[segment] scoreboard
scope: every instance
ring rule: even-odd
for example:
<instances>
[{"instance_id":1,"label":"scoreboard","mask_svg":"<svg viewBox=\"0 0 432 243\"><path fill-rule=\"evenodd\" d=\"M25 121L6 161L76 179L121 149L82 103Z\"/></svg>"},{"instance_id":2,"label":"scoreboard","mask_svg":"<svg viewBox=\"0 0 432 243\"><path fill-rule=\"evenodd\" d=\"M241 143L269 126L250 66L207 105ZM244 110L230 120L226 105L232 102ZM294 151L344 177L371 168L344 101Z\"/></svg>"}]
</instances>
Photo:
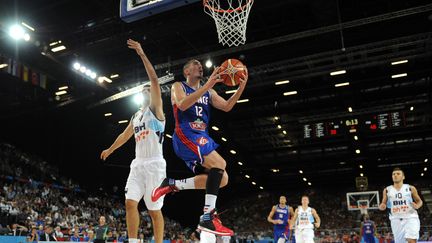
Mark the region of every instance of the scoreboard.
<instances>
[{"instance_id":1,"label":"scoreboard","mask_svg":"<svg viewBox=\"0 0 432 243\"><path fill-rule=\"evenodd\" d=\"M303 134L305 139L309 139L329 137L334 137L351 133L355 133L359 130L369 132L377 132L392 129L404 127L406 126L405 119L405 112L401 111L395 111L393 112L383 113L368 115L362 115L358 117L354 117L343 119L331 121L326 121L309 124L303 124Z\"/></svg>"}]
</instances>

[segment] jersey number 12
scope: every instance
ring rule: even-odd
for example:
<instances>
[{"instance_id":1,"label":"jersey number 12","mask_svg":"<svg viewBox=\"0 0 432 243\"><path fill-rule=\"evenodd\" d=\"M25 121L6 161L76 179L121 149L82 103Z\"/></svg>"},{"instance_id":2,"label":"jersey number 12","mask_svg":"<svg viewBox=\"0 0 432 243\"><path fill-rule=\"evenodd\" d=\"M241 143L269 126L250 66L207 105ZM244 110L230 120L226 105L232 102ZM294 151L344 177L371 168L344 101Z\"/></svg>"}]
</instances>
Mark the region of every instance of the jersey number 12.
<instances>
[{"instance_id":1,"label":"jersey number 12","mask_svg":"<svg viewBox=\"0 0 432 243\"><path fill-rule=\"evenodd\" d=\"M201 106L195 106L196 114L197 116L202 117L202 113L203 109Z\"/></svg>"}]
</instances>

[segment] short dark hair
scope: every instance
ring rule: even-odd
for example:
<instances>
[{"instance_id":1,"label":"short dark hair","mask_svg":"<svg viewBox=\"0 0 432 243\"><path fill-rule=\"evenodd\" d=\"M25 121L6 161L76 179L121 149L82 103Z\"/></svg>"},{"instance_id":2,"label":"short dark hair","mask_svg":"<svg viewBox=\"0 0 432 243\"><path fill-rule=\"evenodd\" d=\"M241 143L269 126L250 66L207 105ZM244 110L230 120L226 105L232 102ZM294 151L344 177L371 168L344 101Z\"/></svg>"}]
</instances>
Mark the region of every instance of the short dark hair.
<instances>
[{"instance_id":1,"label":"short dark hair","mask_svg":"<svg viewBox=\"0 0 432 243\"><path fill-rule=\"evenodd\" d=\"M184 64L183 69L183 75L186 79L185 71L191 64L195 62L199 62L198 60L194 59L190 59L189 61Z\"/></svg>"},{"instance_id":2,"label":"short dark hair","mask_svg":"<svg viewBox=\"0 0 432 243\"><path fill-rule=\"evenodd\" d=\"M393 173L395 171L401 171L404 176L404 172L400 167L396 167L393 169Z\"/></svg>"}]
</instances>

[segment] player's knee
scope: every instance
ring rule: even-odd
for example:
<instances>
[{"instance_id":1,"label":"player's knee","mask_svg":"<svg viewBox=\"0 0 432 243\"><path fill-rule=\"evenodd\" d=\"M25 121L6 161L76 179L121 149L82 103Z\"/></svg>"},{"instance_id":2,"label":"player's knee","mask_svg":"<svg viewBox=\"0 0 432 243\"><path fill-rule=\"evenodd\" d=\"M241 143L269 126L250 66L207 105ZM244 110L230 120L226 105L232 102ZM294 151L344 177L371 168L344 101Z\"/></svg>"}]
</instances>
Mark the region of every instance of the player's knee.
<instances>
[{"instance_id":1,"label":"player's knee","mask_svg":"<svg viewBox=\"0 0 432 243\"><path fill-rule=\"evenodd\" d=\"M221 187L226 187L224 186L228 185L228 180L229 178L227 173L225 172L227 171L225 171L221 180L220 188Z\"/></svg>"},{"instance_id":2,"label":"player's knee","mask_svg":"<svg viewBox=\"0 0 432 243\"><path fill-rule=\"evenodd\" d=\"M226 161L222 158L220 159L219 159L214 162L214 166L212 167L217 168L224 170L225 170L226 166Z\"/></svg>"},{"instance_id":3,"label":"player's knee","mask_svg":"<svg viewBox=\"0 0 432 243\"><path fill-rule=\"evenodd\" d=\"M163 220L163 218L161 210L148 210L150 217L154 220Z\"/></svg>"},{"instance_id":4,"label":"player's knee","mask_svg":"<svg viewBox=\"0 0 432 243\"><path fill-rule=\"evenodd\" d=\"M135 201L128 199L126 199L125 204L126 211L136 210L138 206L138 203Z\"/></svg>"}]
</instances>

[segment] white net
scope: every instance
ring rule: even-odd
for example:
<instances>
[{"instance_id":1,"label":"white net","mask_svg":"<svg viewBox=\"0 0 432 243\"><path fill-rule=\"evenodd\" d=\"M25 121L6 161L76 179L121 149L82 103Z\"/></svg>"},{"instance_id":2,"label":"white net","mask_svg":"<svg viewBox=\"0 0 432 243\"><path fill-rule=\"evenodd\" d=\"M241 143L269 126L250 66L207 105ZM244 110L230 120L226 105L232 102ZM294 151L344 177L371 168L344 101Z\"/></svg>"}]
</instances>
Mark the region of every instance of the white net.
<instances>
[{"instance_id":1,"label":"white net","mask_svg":"<svg viewBox=\"0 0 432 243\"><path fill-rule=\"evenodd\" d=\"M213 18L216 24L219 42L223 45L233 46L237 46L246 43L246 30L247 22L250 10L253 4L254 0L203 0L205 12Z\"/></svg>"}]
</instances>

